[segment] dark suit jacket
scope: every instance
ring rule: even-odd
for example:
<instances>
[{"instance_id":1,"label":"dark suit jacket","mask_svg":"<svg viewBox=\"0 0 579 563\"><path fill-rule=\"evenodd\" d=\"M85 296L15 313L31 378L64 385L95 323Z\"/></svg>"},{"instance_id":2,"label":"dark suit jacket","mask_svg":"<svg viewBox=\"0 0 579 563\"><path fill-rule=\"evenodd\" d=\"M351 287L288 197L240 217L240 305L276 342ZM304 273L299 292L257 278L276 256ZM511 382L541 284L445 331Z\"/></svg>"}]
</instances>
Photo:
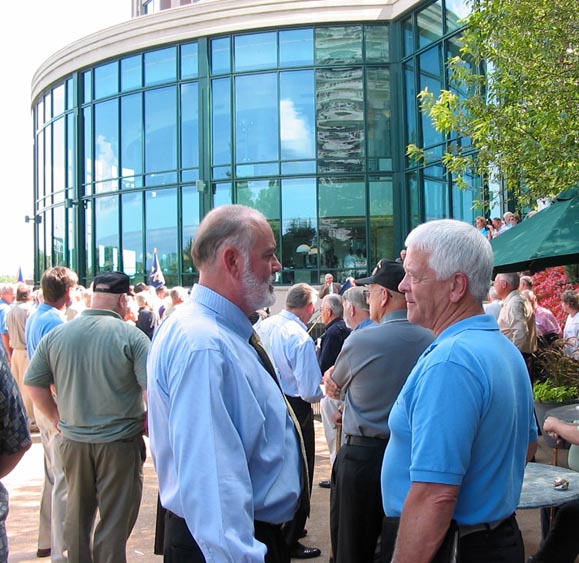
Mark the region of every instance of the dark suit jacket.
<instances>
[{"instance_id":1,"label":"dark suit jacket","mask_svg":"<svg viewBox=\"0 0 579 563\"><path fill-rule=\"evenodd\" d=\"M345 340L351 331L346 325L342 318L333 320L326 328L326 332L321 338L320 352L318 358L322 375L329 367L333 366Z\"/></svg>"},{"instance_id":2,"label":"dark suit jacket","mask_svg":"<svg viewBox=\"0 0 579 563\"><path fill-rule=\"evenodd\" d=\"M330 293L330 286L324 284L320 290L319 293L319 298L321 299ZM342 287L339 283L334 282L330 285L333 287L333 293L338 294L339 294L340 291Z\"/></svg>"}]
</instances>

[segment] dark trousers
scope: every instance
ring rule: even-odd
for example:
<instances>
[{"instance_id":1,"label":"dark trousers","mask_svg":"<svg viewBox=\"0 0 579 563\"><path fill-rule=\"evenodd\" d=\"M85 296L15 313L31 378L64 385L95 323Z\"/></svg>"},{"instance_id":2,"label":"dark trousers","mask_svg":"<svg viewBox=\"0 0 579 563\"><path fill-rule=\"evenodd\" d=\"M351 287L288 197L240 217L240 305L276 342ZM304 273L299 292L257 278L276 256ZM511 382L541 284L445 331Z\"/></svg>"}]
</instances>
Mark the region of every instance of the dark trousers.
<instances>
[{"instance_id":1,"label":"dark trousers","mask_svg":"<svg viewBox=\"0 0 579 563\"><path fill-rule=\"evenodd\" d=\"M492 530L485 530L467 535L460 538L459 547L460 554L459 559L460 563L524 563L524 543L516 519L512 516L504 521L501 525ZM396 527L391 525L386 526L386 522L393 519L385 519L385 525L382 538L382 546L394 546L395 542ZM389 562L393 553L387 553L383 550L381 561Z\"/></svg>"},{"instance_id":2,"label":"dark trousers","mask_svg":"<svg viewBox=\"0 0 579 563\"><path fill-rule=\"evenodd\" d=\"M557 512L552 527L549 531L537 555L542 560L551 563L573 563L576 557L579 553L579 538L577 531L579 524L579 501L573 501L560 506Z\"/></svg>"},{"instance_id":3,"label":"dark trousers","mask_svg":"<svg viewBox=\"0 0 579 563\"><path fill-rule=\"evenodd\" d=\"M285 396L293 409L300 426L304 442L308 471L310 479L310 495L312 486L315 456L315 437L313 412L311 404L298 397ZM293 519L284 525L283 532L288 546L291 548L298 542L303 530L308 516L308 512L301 504Z\"/></svg>"},{"instance_id":4,"label":"dark trousers","mask_svg":"<svg viewBox=\"0 0 579 563\"><path fill-rule=\"evenodd\" d=\"M374 559L374 554L382 526L384 515L382 504L380 474L386 441L369 446L343 445L337 456L332 469L332 484L330 496L330 528L332 549L335 563L350 563L355 561L361 563L371 563Z\"/></svg>"},{"instance_id":5,"label":"dark trousers","mask_svg":"<svg viewBox=\"0 0 579 563\"><path fill-rule=\"evenodd\" d=\"M184 520L168 510L165 518L164 563L206 563L204 556L197 543L191 534ZM256 539L267 546L267 552L264 563L290 563L290 557L280 526L254 521Z\"/></svg>"}]
</instances>

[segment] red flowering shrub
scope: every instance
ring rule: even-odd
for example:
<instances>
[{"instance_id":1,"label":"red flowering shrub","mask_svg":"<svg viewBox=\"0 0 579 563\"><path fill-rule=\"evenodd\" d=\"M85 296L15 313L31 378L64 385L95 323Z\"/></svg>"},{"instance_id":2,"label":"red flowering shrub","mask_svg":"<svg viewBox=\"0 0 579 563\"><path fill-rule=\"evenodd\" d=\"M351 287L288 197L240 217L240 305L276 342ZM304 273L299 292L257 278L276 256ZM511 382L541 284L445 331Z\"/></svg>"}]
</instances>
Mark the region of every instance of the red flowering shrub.
<instances>
[{"instance_id":1,"label":"red flowering shrub","mask_svg":"<svg viewBox=\"0 0 579 563\"><path fill-rule=\"evenodd\" d=\"M569 280L564 266L547 269L532 276L533 282L533 290L537 297L538 304L552 311L562 327L564 326L567 316L562 310L560 297L563 292L568 289L574 289L579 290L579 284L572 284Z\"/></svg>"}]
</instances>

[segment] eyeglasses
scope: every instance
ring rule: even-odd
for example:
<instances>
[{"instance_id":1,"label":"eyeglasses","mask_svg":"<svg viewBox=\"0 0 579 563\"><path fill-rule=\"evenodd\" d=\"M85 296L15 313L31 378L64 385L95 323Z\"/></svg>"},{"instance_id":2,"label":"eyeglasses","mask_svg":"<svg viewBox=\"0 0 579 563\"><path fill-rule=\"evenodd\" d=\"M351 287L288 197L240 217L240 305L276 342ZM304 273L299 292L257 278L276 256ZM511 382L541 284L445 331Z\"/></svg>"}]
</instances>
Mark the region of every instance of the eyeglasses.
<instances>
[{"instance_id":1,"label":"eyeglasses","mask_svg":"<svg viewBox=\"0 0 579 563\"><path fill-rule=\"evenodd\" d=\"M368 302L370 298L372 293L381 292L385 291L388 293L389 297L392 297L392 294L390 290L384 287L378 287L380 288L369 289L365 290L363 294L366 301Z\"/></svg>"}]
</instances>

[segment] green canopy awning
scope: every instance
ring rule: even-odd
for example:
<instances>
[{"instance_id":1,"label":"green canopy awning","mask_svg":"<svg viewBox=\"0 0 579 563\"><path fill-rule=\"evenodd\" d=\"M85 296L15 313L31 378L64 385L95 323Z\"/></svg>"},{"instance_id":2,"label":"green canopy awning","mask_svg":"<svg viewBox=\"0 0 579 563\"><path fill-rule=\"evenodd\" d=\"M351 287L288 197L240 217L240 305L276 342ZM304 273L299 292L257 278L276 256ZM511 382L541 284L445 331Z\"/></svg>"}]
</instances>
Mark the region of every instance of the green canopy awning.
<instances>
[{"instance_id":1,"label":"green canopy awning","mask_svg":"<svg viewBox=\"0 0 579 563\"><path fill-rule=\"evenodd\" d=\"M495 273L524 271L529 270L533 273L549 267L579 263L579 188L572 188L561 193L550 206L505 232L491 241L494 255Z\"/></svg>"}]
</instances>

